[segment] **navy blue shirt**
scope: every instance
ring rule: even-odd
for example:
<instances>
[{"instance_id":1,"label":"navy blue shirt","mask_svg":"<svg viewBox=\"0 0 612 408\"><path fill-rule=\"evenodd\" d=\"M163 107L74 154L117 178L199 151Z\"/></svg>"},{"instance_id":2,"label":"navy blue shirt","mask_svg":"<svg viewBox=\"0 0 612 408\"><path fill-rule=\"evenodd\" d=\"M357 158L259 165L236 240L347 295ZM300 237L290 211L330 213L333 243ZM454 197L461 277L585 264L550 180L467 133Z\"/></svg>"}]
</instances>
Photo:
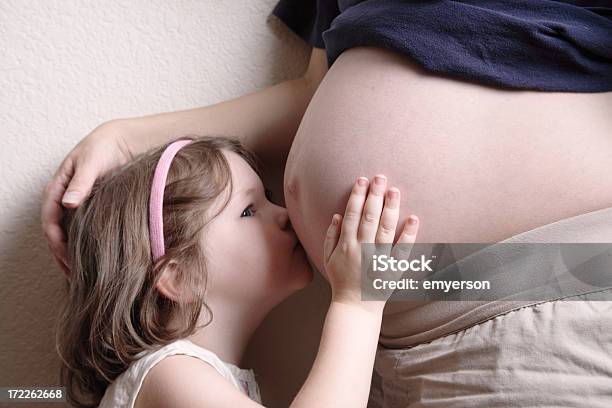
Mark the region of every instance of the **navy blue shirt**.
<instances>
[{"instance_id":1,"label":"navy blue shirt","mask_svg":"<svg viewBox=\"0 0 612 408\"><path fill-rule=\"evenodd\" d=\"M279 0L272 12L294 32L314 47L326 49L329 67L344 50L358 46L380 46L405 54L429 71L500 87L549 91L586 92L612 91L612 1L530 0L419 0Z\"/></svg>"}]
</instances>

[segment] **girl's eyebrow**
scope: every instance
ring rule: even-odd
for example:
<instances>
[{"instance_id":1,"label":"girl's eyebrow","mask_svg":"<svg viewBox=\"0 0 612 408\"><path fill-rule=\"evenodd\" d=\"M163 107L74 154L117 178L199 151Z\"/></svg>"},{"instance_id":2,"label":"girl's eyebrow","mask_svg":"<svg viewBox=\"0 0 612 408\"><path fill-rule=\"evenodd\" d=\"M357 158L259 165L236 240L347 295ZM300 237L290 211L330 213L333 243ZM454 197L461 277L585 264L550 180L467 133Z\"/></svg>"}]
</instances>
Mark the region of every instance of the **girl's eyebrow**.
<instances>
[{"instance_id":1,"label":"girl's eyebrow","mask_svg":"<svg viewBox=\"0 0 612 408\"><path fill-rule=\"evenodd\" d=\"M232 202L239 199L239 198L244 197L255 194L260 188L261 187L251 187L246 189L238 191L234 195L230 200ZM267 189L265 185L262 185L265 195L271 194L271 191Z\"/></svg>"},{"instance_id":2,"label":"girl's eyebrow","mask_svg":"<svg viewBox=\"0 0 612 408\"><path fill-rule=\"evenodd\" d=\"M247 189L238 191L234 195L230 200L230 204L238 201L241 197L245 197L253 194L257 189L258 188L252 187Z\"/></svg>"},{"instance_id":3,"label":"girl's eyebrow","mask_svg":"<svg viewBox=\"0 0 612 408\"><path fill-rule=\"evenodd\" d=\"M252 194L256 191L256 188L252 187L245 190L243 190L236 195L240 196L246 196Z\"/></svg>"}]
</instances>

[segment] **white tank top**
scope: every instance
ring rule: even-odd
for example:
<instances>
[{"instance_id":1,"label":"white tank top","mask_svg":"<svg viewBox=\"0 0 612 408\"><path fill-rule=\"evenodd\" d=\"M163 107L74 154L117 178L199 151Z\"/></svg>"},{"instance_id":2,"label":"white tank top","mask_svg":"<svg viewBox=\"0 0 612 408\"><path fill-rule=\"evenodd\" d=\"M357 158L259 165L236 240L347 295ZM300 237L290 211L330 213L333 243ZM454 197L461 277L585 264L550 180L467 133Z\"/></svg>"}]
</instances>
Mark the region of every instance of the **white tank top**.
<instances>
[{"instance_id":1,"label":"white tank top","mask_svg":"<svg viewBox=\"0 0 612 408\"><path fill-rule=\"evenodd\" d=\"M259 388L252 369L242 369L230 363L224 362L214 353L197 345L186 339L180 339L154 351L143 351L139 359L132 363L127 370L117 377L106 390L98 408L133 408L138 393L146 375L151 368L165 357L178 354L193 356L202 360L213 366L220 374L251 399L261 404L261 398Z\"/></svg>"}]
</instances>

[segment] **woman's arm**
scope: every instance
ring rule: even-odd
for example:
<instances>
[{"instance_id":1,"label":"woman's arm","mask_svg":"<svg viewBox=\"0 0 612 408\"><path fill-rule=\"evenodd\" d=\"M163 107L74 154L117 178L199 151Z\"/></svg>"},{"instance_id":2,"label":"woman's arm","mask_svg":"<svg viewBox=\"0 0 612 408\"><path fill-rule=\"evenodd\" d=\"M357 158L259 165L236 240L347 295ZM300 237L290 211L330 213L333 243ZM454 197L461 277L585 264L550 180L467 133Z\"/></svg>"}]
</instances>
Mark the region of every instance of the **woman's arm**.
<instances>
[{"instance_id":1,"label":"woman's arm","mask_svg":"<svg viewBox=\"0 0 612 408\"><path fill-rule=\"evenodd\" d=\"M133 156L188 134L217 134L237 137L257 154L265 166L273 169L282 168L297 129L308 104L327 68L324 49L313 49L309 66L304 76L275 85L228 101L190 110L152 115L139 118L112 120L97 127L74 148L63 161L45 188L41 212L42 227L50 249L58 265L69 276L65 234L60 225L64 207L77 208L89 194L96 179L111 170L128 162Z\"/></svg>"},{"instance_id":2,"label":"woman's arm","mask_svg":"<svg viewBox=\"0 0 612 408\"><path fill-rule=\"evenodd\" d=\"M313 88L302 78L286 81L240 97L208 106L174 112L156 114L137 118L119 119L119 126L124 126L129 137L125 138L125 143L130 152L135 155L190 134L235 137L252 150L266 166L283 166L293 139L303 115L314 92Z\"/></svg>"},{"instance_id":3,"label":"woman's arm","mask_svg":"<svg viewBox=\"0 0 612 408\"><path fill-rule=\"evenodd\" d=\"M325 49L313 48L308 67L303 76L293 80L288 80L267 88L226 101L211 105L188 110L153 115L137 118L120 120L129 128L128 132L131 136L125 140L126 144L130 151L136 154L169 142L188 134L235 136L258 156L266 167L283 167L295 134L310 100L327 71L327 62Z\"/></svg>"},{"instance_id":4,"label":"woman's arm","mask_svg":"<svg viewBox=\"0 0 612 408\"><path fill-rule=\"evenodd\" d=\"M183 135L194 134L223 135L236 138L256 154L263 164L263 181L279 203L283 201L283 172L288 153L302 118L311 99L328 70L325 49L312 48L309 64L303 76L293 80L289 80L240 97L208 106L175 112L165 113L130 119L121 120L127 134L133 136L125 138L126 150L137 154L149 149L169 142Z\"/></svg>"}]
</instances>

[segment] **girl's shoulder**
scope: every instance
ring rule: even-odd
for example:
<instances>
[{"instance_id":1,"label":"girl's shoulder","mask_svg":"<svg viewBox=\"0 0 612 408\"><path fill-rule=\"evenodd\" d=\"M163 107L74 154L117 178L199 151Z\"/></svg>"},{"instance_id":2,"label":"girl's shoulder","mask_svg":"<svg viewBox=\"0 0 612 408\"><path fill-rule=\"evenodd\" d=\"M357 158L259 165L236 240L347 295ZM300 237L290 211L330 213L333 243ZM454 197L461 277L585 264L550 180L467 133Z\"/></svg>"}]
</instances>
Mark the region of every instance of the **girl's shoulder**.
<instances>
[{"instance_id":1,"label":"girl's shoulder","mask_svg":"<svg viewBox=\"0 0 612 408\"><path fill-rule=\"evenodd\" d=\"M138 396L142 388L146 388L143 393L152 395L161 391L160 387L151 385L162 383L170 378L187 383L197 380L186 375L197 369L203 374L208 372L218 377L217 373L236 388L254 400L260 402L259 390L252 370L243 369L223 361L214 353L195 344L186 339L181 339L154 350L142 352L137 360L109 386L100 404L100 408L111 407L121 407L134 408ZM208 363L203 365L202 362Z\"/></svg>"},{"instance_id":2,"label":"girl's shoulder","mask_svg":"<svg viewBox=\"0 0 612 408\"><path fill-rule=\"evenodd\" d=\"M134 408L178 408L231 406L236 408L243 407L253 408L261 406L248 398L243 391L234 386L211 365L187 355L176 354L165 358L151 370L144 381L135 401Z\"/></svg>"}]
</instances>

